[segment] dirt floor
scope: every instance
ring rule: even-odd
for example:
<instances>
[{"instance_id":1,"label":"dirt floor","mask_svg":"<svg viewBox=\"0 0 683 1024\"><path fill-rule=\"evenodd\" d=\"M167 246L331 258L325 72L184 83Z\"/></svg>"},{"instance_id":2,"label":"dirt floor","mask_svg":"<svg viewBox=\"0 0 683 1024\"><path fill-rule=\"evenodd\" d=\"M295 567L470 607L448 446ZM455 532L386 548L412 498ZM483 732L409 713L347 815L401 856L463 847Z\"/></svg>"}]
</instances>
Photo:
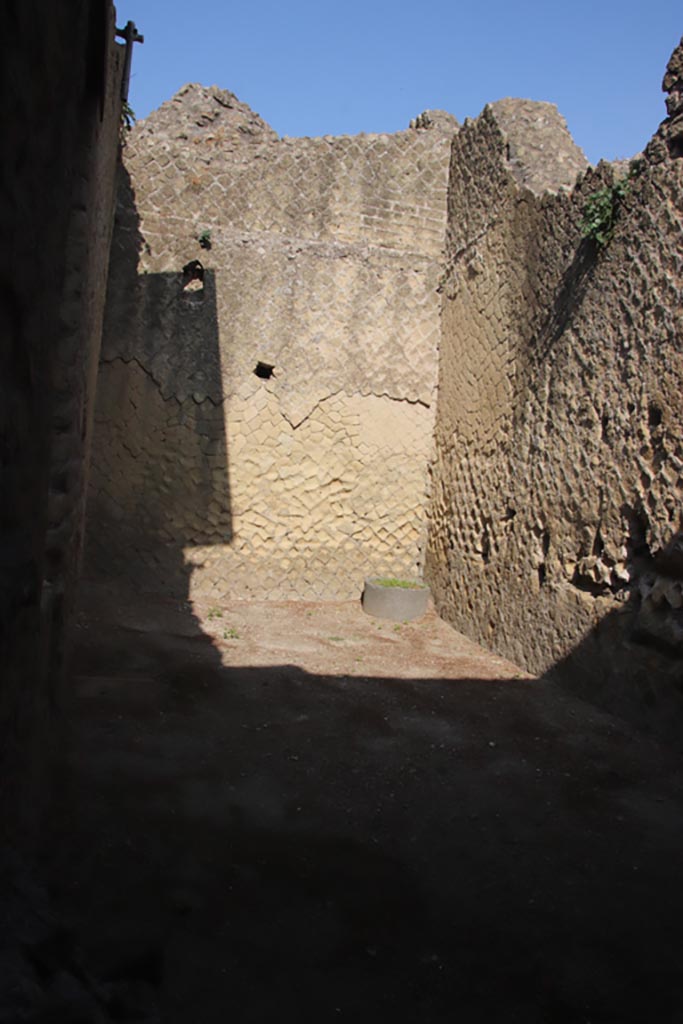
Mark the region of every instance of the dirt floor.
<instances>
[{"instance_id":1,"label":"dirt floor","mask_svg":"<svg viewBox=\"0 0 683 1024\"><path fill-rule=\"evenodd\" d=\"M676 1024L683 1021L682 769L675 754L628 726L480 649L430 613L420 622L398 625L365 616L358 604L246 603L197 607L90 587L84 594L76 654L69 781L57 842L56 899L77 925L85 967L95 978L117 981L121 1020L159 1019L168 1024L263 1024L286 1019L304 1022L518 1022L522 1024Z\"/></svg>"}]
</instances>

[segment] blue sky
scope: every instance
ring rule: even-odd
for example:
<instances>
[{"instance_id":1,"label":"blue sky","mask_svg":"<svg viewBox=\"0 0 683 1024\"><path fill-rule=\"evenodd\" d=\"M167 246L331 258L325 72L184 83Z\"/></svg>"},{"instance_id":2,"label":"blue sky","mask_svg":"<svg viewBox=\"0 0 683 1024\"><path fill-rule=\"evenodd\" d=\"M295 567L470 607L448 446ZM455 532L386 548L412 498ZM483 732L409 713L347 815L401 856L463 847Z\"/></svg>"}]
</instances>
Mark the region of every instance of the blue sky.
<instances>
[{"instance_id":1,"label":"blue sky","mask_svg":"<svg viewBox=\"0 0 683 1024\"><path fill-rule=\"evenodd\" d=\"M460 120L477 115L486 103L510 95L554 102L566 118L572 134L591 161L631 157L642 148L665 115L661 81L668 58L683 33L683 2L676 0L575 0L570 5L538 0L425 0L420 4L406 0L348 0L343 4L309 0L231 4L218 0L190 4L176 0L119 0L117 25L132 19L145 37L145 44L135 47L130 103L141 118L190 81L229 89L264 117L279 134L292 136L394 131L407 127L409 120L426 108L446 108Z\"/></svg>"}]
</instances>

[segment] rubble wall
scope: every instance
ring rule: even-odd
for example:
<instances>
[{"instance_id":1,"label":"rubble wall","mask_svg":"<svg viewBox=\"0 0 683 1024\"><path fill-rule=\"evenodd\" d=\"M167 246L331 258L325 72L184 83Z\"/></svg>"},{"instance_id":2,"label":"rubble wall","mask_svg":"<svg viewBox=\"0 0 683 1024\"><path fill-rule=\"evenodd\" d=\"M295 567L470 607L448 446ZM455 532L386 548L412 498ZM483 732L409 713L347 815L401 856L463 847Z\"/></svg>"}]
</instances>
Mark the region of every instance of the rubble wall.
<instances>
[{"instance_id":1,"label":"rubble wall","mask_svg":"<svg viewBox=\"0 0 683 1024\"><path fill-rule=\"evenodd\" d=\"M681 532L683 507L683 350L682 309L683 161L676 157L675 134L668 120L633 173L617 212L613 236L604 246L584 235L583 216L587 201L600 189L614 190L618 172L606 164L585 173L571 192L572 154L562 124L547 125L546 144L535 146L543 117L506 103L488 108L476 122L466 124L454 140L450 176L446 278L444 282L438 404L427 573L440 612L459 629L532 671L542 672L555 665L594 698L615 693L640 709L653 704L672 706L677 701L683 645Z\"/></svg>"}]
</instances>

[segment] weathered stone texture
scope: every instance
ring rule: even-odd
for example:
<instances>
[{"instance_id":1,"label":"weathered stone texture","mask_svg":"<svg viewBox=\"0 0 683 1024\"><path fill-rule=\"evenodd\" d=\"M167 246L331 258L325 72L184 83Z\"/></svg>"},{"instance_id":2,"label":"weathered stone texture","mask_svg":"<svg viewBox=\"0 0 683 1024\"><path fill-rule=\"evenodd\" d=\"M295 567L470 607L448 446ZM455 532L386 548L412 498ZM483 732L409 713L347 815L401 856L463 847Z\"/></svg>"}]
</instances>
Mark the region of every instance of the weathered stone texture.
<instances>
[{"instance_id":1,"label":"weathered stone texture","mask_svg":"<svg viewBox=\"0 0 683 1024\"><path fill-rule=\"evenodd\" d=\"M500 119L495 105L455 137L451 165L447 265L442 316L442 336L428 574L440 610L454 625L533 671L543 671L578 648L568 668L598 695L601 690L629 690L634 702L674 699L672 680L679 682L683 639L681 579L670 567L680 537L683 490L683 367L682 294L683 160L644 163L633 179L612 240L602 251L581 233L582 211L587 195L613 179L607 164L587 173L572 194L535 193L519 184L535 180L510 168L511 154L526 149L516 144L514 119ZM566 184L562 160L554 188ZM542 185L552 186L552 175L544 174Z\"/></svg>"},{"instance_id":2,"label":"weathered stone texture","mask_svg":"<svg viewBox=\"0 0 683 1024\"><path fill-rule=\"evenodd\" d=\"M668 64L662 84L662 90L667 93L666 106L668 117L666 122L662 125L658 134L664 138L670 155L675 158L683 157L683 38L674 52Z\"/></svg>"},{"instance_id":3,"label":"weathered stone texture","mask_svg":"<svg viewBox=\"0 0 683 1024\"><path fill-rule=\"evenodd\" d=\"M586 169L587 163L585 156L571 138L564 119L553 103L508 98L491 103L490 109L505 140L505 156L508 169L517 182L538 194L545 190L572 189L576 183L577 176Z\"/></svg>"},{"instance_id":4,"label":"weathered stone texture","mask_svg":"<svg viewBox=\"0 0 683 1024\"><path fill-rule=\"evenodd\" d=\"M110 3L55 5L47 16L41 4L25 2L5 5L0 66L3 100L0 122L5 151L0 188L0 225L3 241L0 257L0 545L0 818L3 830L17 827L17 817L34 818L39 803L36 779L45 760L46 725L56 700L63 656L63 641L79 548L84 468L88 447L87 410L98 355L109 242L113 218L114 183L120 114L120 63L114 40L114 9Z\"/></svg>"},{"instance_id":5,"label":"weathered stone texture","mask_svg":"<svg viewBox=\"0 0 683 1024\"><path fill-rule=\"evenodd\" d=\"M358 595L367 572L416 572L422 560L428 455L430 450L439 335L438 282L445 226L447 165L454 121L384 136L282 140L231 94L190 85L133 131L124 157L131 184L122 182L99 392L97 446L90 511L94 566L147 566L147 584L178 576L183 549L192 572L192 593L349 598ZM205 265L203 288L184 280L182 268L195 258ZM274 367L269 380L253 374L258 362ZM198 239L210 231L210 250L201 249Z\"/></svg>"},{"instance_id":6,"label":"weathered stone texture","mask_svg":"<svg viewBox=\"0 0 683 1024\"><path fill-rule=\"evenodd\" d=\"M120 116L120 54L114 40L114 7L108 0L46 4L30 0L4 2L0 59L2 164L0 177L0 583L0 1020L10 1022L46 1020L105 1020L72 953L39 881L38 850L46 857L45 812L56 787L54 751L62 745L64 648L78 560L88 442L88 417L98 356L114 195Z\"/></svg>"},{"instance_id":7,"label":"weathered stone texture","mask_svg":"<svg viewBox=\"0 0 683 1024\"><path fill-rule=\"evenodd\" d=\"M629 168L604 164L591 170L554 106L525 100L499 100L461 128L443 111L427 111L396 136L283 140L232 94L190 85L133 132L125 155L100 385L96 462L91 501L92 566L135 576L141 585L181 586L204 596L351 597L369 572L413 574L422 567L428 491L430 531L427 571L440 610L456 626L533 670L544 670L574 650L589 686L608 688L627 662L630 693L653 701L652 665L665 690L678 671L683 635L679 542L681 523L681 246L680 51L675 51L664 78L668 115L639 161L610 242L602 249L581 233L586 199L599 188L609 189ZM436 453L430 458L439 353ZM203 281L190 280L197 258L205 264Z\"/></svg>"}]
</instances>

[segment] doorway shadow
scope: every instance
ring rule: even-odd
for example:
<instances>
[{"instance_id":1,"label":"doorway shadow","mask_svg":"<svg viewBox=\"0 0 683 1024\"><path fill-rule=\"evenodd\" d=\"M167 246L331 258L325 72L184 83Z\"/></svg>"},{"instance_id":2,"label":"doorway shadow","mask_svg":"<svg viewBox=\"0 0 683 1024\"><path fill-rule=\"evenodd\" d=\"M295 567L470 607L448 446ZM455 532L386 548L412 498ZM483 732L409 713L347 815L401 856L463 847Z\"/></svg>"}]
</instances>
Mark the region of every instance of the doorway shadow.
<instances>
[{"instance_id":1,"label":"doorway shadow","mask_svg":"<svg viewBox=\"0 0 683 1024\"><path fill-rule=\"evenodd\" d=\"M148 261L154 259L142 234L129 172L119 167L118 198L97 393L86 523L85 577L89 580L121 582L140 590L163 593L181 602L187 599L192 568L184 553L188 548L209 549L211 545L229 543L233 535L227 443L224 415L215 272L197 259L193 243L175 271L139 273L140 256L146 249Z\"/></svg>"}]
</instances>

